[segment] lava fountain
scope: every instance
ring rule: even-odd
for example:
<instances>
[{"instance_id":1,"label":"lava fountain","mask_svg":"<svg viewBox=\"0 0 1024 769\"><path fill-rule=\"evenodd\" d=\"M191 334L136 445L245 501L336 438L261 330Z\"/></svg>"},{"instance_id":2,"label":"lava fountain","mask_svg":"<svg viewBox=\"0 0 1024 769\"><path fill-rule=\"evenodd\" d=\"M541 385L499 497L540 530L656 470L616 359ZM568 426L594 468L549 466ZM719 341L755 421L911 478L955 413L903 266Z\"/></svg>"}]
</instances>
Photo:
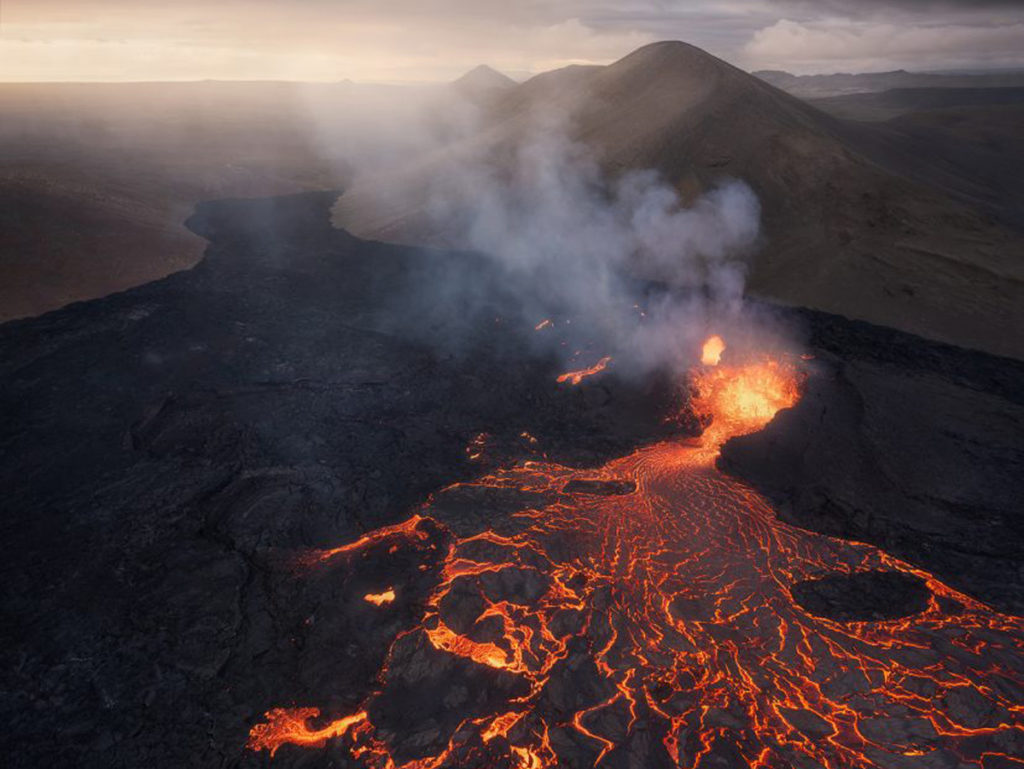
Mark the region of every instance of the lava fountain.
<instances>
[{"instance_id":1,"label":"lava fountain","mask_svg":"<svg viewBox=\"0 0 1024 769\"><path fill-rule=\"evenodd\" d=\"M720 362L721 356L726 347L724 340L719 335L713 335L706 340L702 346L701 363L706 366L715 366Z\"/></svg>"},{"instance_id":2,"label":"lava fountain","mask_svg":"<svg viewBox=\"0 0 1024 769\"><path fill-rule=\"evenodd\" d=\"M713 459L724 440L759 429L801 396L797 364L771 357L738 363L723 362L720 338L692 376L693 406L711 420L700 441L657 443L587 473L547 462L526 461L436 493L407 521L302 560L311 569L372 547L414 547L425 540L427 522L449 536L441 571L414 625L397 633L376 689L352 712L323 717L317 707L277 708L251 729L248 748L273 754L286 744L306 749L331 744L357 764L378 769L613 767L722 767L838 769L1020 766L1024 741L1024 626L873 547L790 528L753 490L716 470ZM825 574L849 575L873 570L898 571L922 581L930 593L926 610L899 619L843 623L812 615L796 604L790 586ZM425 694L435 712L408 713L410 659L433 658L452 673L444 688L483 692L470 712L448 707L444 690ZM451 501L466 489L478 494L522 493L538 502L461 538L443 527L467 528Z\"/></svg>"},{"instance_id":3,"label":"lava fountain","mask_svg":"<svg viewBox=\"0 0 1024 769\"><path fill-rule=\"evenodd\" d=\"M730 438L759 431L767 425L780 410L794 406L799 401L801 376L794 363L784 357L772 358L764 356L739 366L720 363L725 344L720 337L714 336L705 343L702 356L702 367L692 374L695 395L691 405L697 414L710 418L711 422L703 437L706 447L716 448Z\"/></svg>"}]
</instances>

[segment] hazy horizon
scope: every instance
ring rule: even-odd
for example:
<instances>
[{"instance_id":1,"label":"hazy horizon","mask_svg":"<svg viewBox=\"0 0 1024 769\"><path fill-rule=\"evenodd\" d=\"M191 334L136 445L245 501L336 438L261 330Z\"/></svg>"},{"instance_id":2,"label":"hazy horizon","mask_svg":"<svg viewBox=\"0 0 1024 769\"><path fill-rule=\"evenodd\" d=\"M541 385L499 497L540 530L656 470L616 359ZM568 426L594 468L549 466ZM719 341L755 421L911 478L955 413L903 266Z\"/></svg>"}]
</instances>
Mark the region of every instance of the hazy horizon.
<instances>
[{"instance_id":1,"label":"hazy horizon","mask_svg":"<svg viewBox=\"0 0 1024 769\"><path fill-rule=\"evenodd\" d=\"M518 79L571 64L607 64L648 43L674 38L691 43L746 70L781 69L798 75L890 71L1002 70L1024 68L1024 3L1019 0L869 0L851 8L835 0L697 0L687 3L641 0L625 5L604 0L570 0L509 4L483 0L396 0L385 7L367 0L308 0L297 4L274 0L228 0L215 6L190 0L167 7L158 2L118 0L4 0L0 22L0 82L180 82L226 80L416 84L450 81L483 62Z\"/></svg>"},{"instance_id":2,"label":"hazy horizon","mask_svg":"<svg viewBox=\"0 0 1024 769\"><path fill-rule=\"evenodd\" d=\"M478 67L485 66L520 83L551 70L541 70L536 72L506 71L481 61L452 78L432 80L390 80L356 79L345 77L318 79L261 78L243 77L210 77L149 79L65 80L0 80L0 85L131 85L220 83L340 85L371 86L416 87L442 86L454 82ZM879 75L899 71L923 75L975 75L1024 73L1024 64L1012 66L994 66L986 68L962 68L922 69L899 67L890 69L842 70L797 73L781 67L741 68L751 73L777 71L801 77L820 77L854 75ZM619 59L613 59L593 66L605 66Z\"/></svg>"}]
</instances>

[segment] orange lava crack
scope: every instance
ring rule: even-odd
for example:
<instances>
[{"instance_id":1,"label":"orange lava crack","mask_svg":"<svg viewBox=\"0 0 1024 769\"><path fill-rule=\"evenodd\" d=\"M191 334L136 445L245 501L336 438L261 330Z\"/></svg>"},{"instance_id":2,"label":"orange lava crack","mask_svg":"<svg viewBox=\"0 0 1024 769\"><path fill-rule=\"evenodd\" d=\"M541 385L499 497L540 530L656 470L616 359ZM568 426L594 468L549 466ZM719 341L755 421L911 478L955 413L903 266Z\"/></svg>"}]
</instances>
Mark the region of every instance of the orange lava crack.
<instances>
[{"instance_id":1,"label":"orange lava crack","mask_svg":"<svg viewBox=\"0 0 1024 769\"><path fill-rule=\"evenodd\" d=\"M525 681L527 692L489 714L464 721L453 733L477 736L399 765L369 717L373 694L356 713L317 727L317 708L274 709L251 730L248 748L275 752L285 743L313 749L339 737L354 759L373 769L435 769L442 766L495 766L541 769L563 766L551 735L569 730L593 746L593 767L622 755L642 723L649 750L659 750L666 765L698 767L726 746L748 766L763 769L808 766L842 769L925 766L930 754L943 749L965 766L1011 766L1013 758L993 748L1024 732L1024 704L1013 694L1024 689L1024 621L997 612L870 545L833 539L786 525L758 493L714 469L719 446L730 437L758 430L800 398L800 370L786 359L762 359L734 365L720 362L725 343L694 373L695 407L711 418L701 442L650 445L586 475L635 481L636 493L619 496L570 495L561 490L580 472L551 463L527 461L460 486L523 489L545 495L547 504L512 514L522 529L511 535L488 531L453 541L417 625L400 637L418 633L435 649ZM825 573L852 573L874 569L898 570L923 578L934 596L925 612L898 620L843 623L809 615L794 602L789 585ZM555 718L536 707L553 681L578 662L583 647L600 683L599 694L567 716ZM444 616L445 599L456 588L477 590L483 600L477 622L492 628L486 642L455 631ZM390 540L414 542L423 537L430 503L408 521L367 534L351 544L313 555L311 564ZM958 697L979 699L990 716L985 723L960 723L947 702ZM518 579L533 585L532 598L500 591ZM964 607L955 616L942 612L939 598ZM904 735L892 726L908 720L916 726ZM380 679L387 686L387 664Z\"/></svg>"}]
</instances>

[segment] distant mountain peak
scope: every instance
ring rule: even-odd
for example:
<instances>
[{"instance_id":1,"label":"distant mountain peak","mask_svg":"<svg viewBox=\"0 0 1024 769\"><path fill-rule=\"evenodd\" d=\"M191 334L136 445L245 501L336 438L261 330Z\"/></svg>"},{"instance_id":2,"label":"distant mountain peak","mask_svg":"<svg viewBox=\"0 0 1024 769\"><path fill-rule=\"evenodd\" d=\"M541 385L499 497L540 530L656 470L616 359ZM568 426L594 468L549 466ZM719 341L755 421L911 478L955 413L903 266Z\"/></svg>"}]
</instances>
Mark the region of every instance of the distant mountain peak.
<instances>
[{"instance_id":1,"label":"distant mountain peak","mask_svg":"<svg viewBox=\"0 0 1024 769\"><path fill-rule=\"evenodd\" d=\"M515 81L506 75L485 64L481 64L466 73L452 83L457 89L476 93L510 88L516 85Z\"/></svg>"}]
</instances>

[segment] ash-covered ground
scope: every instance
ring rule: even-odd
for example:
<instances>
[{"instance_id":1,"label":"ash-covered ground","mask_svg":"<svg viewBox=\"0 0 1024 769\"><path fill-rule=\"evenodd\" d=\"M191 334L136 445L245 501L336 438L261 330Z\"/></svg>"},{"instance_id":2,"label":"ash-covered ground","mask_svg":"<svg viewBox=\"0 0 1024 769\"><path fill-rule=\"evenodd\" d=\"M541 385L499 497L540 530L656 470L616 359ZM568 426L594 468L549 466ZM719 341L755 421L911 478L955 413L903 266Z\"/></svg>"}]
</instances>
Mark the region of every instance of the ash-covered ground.
<instances>
[{"instance_id":1,"label":"ash-covered ground","mask_svg":"<svg viewBox=\"0 0 1024 769\"><path fill-rule=\"evenodd\" d=\"M335 713L354 709L374 687L392 639L418 617L440 567L436 550L414 547L372 554L359 570L296 576L294 559L309 548L330 548L402 520L431 493L523 457L541 457L576 467L590 467L688 429L663 420L677 395L670 381L623 382L611 371L574 387L556 384L559 363L534 347L534 319L519 316L514 287L474 255L402 248L358 240L329 227L330 194L203 204L189 224L212 243L196 268L127 292L0 327L4 533L2 730L6 761L12 766L237 766L265 764L269 757L244 750L250 728L272 706L312 704ZM818 531L872 542L1000 610L1024 609L1021 508L1024 491L1024 365L821 314L786 310L804 332L813 360L804 398L761 433L727 443L719 466L764 491L787 521ZM514 493L466 487L454 519L500 529L502 517L532 503ZM418 283L473 273L474 294L455 291L441 307L411 301ZM275 765L347 766L341 752L284 749ZM385 579L404 584L404 596L384 613L363 599ZM843 618L842 584L814 592L814 610ZM465 680L493 688L494 681L472 671ZM1007 681L1008 697L1023 697L1024 687ZM920 603L920 591L911 584L902 597Z\"/></svg>"}]
</instances>

